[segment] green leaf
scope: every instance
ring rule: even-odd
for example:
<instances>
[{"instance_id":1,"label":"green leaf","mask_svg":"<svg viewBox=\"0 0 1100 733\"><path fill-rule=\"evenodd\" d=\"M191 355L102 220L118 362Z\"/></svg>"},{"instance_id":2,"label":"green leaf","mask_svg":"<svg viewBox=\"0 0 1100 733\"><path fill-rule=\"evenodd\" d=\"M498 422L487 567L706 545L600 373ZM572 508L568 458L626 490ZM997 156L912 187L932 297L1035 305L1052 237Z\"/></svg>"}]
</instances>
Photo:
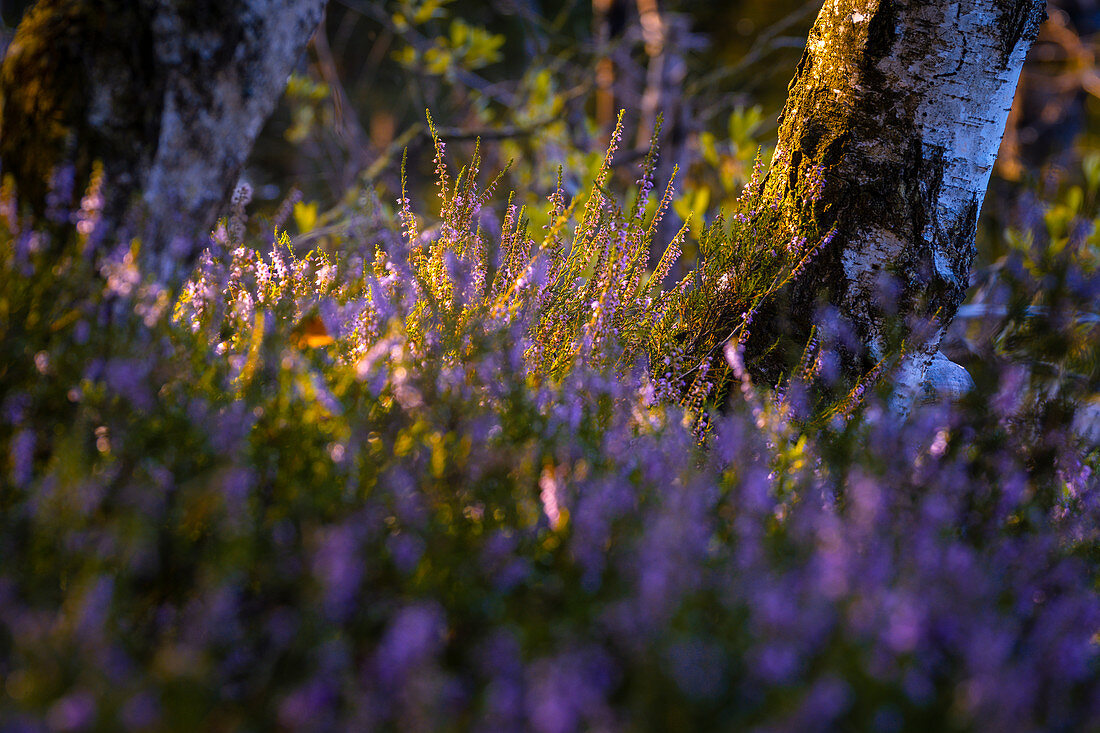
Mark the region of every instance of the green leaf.
<instances>
[{"instance_id":1,"label":"green leaf","mask_svg":"<svg viewBox=\"0 0 1100 733\"><path fill-rule=\"evenodd\" d=\"M1083 156L1082 163L1082 169L1084 173L1089 193L1091 195L1095 194L1100 185L1100 151L1092 151Z\"/></svg>"},{"instance_id":2,"label":"green leaf","mask_svg":"<svg viewBox=\"0 0 1100 733\"><path fill-rule=\"evenodd\" d=\"M318 215L318 206L317 202L306 203L302 201L299 201L294 204L293 211L293 217L300 233L303 234L313 230L316 226Z\"/></svg>"}]
</instances>

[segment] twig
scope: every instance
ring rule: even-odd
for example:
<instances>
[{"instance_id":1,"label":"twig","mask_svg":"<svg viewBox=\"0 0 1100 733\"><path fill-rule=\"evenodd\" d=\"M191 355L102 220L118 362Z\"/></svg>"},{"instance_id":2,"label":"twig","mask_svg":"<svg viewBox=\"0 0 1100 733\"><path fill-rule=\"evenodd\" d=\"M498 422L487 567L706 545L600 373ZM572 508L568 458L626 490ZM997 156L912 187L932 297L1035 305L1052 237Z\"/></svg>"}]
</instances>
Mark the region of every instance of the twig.
<instances>
[{"instance_id":1,"label":"twig","mask_svg":"<svg viewBox=\"0 0 1100 733\"><path fill-rule=\"evenodd\" d=\"M977 304L968 304L960 306L956 314L956 319L977 319L993 317L1007 317L1011 311L1005 306L998 306L989 304L979 303ZM1050 309L1045 306L1028 306L1025 310L1025 316L1030 318L1041 317L1051 315ZM1071 314L1075 320L1084 323L1100 323L1100 315L1086 312L1076 312Z\"/></svg>"},{"instance_id":2,"label":"twig","mask_svg":"<svg viewBox=\"0 0 1100 733\"><path fill-rule=\"evenodd\" d=\"M337 135L344 140L352 151L344 168L341 184L346 187L348 183L369 159L367 137L339 77L324 27L324 21L322 21L322 32L315 33L312 40L313 49L317 59L317 67L323 79L332 91Z\"/></svg>"},{"instance_id":3,"label":"twig","mask_svg":"<svg viewBox=\"0 0 1100 733\"><path fill-rule=\"evenodd\" d=\"M715 84L735 76L763 59L768 55L778 49L804 46L804 38L779 35L794 25L802 21L820 8L820 2L808 2L762 31L757 37L747 53L735 64L720 68L698 79L686 88L685 95L695 96L700 90L710 88Z\"/></svg>"}]
</instances>

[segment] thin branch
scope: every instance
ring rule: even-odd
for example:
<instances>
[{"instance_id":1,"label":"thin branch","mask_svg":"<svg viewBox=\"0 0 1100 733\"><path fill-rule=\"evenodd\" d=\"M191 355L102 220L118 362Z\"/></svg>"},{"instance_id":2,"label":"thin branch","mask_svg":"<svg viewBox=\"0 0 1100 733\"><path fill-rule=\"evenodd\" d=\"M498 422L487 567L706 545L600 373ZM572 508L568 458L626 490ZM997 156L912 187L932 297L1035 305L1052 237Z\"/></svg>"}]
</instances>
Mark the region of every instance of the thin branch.
<instances>
[{"instance_id":1,"label":"thin branch","mask_svg":"<svg viewBox=\"0 0 1100 733\"><path fill-rule=\"evenodd\" d=\"M376 21L392 32L402 37L419 52L424 52L433 47L432 42L413 27L409 26L403 29L398 29L389 13L379 4L362 0L338 0L342 5ZM510 108L515 108L517 102L513 96L504 94L497 90L499 86L468 70L455 65L453 69L456 79L469 88L474 89L488 97Z\"/></svg>"},{"instance_id":2,"label":"thin branch","mask_svg":"<svg viewBox=\"0 0 1100 733\"><path fill-rule=\"evenodd\" d=\"M955 318L960 319L1004 318L1010 316L1010 309L1004 306L980 303L963 305L958 308ZM1026 307L1024 315L1029 318L1043 317L1052 315L1051 310L1045 306L1038 306L1034 305ZM1076 312L1069 314L1077 321L1084 323L1100 323L1100 315L1087 312Z\"/></svg>"},{"instance_id":3,"label":"thin branch","mask_svg":"<svg viewBox=\"0 0 1100 733\"><path fill-rule=\"evenodd\" d=\"M322 21L322 31L314 34L311 42L317 61L317 68L321 76L332 92L335 117L335 127L337 135L343 140L350 149L350 154L344 167L341 184L345 186L363 166L369 158L367 136L357 116L354 108L340 79L324 28L324 21Z\"/></svg>"},{"instance_id":4,"label":"thin branch","mask_svg":"<svg viewBox=\"0 0 1100 733\"><path fill-rule=\"evenodd\" d=\"M805 45L804 37L784 36L780 35L793 26L805 20L820 9L820 3L811 0L768 27L758 34L748 52L737 62L731 65L722 67L698 79L686 88L685 94L692 96L719 83L735 77L745 70L758 63L776 50L784 48L799 48Z\"/></svg>"}]
</instances>

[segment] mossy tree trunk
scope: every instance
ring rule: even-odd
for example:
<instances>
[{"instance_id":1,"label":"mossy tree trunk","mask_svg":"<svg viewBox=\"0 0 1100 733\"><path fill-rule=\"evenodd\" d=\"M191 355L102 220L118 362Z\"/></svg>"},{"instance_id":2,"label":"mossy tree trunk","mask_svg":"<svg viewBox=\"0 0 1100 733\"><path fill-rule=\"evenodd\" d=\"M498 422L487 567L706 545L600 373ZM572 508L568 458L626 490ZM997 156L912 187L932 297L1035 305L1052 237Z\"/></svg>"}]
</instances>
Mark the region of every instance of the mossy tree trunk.
<instances>
[{"instance_id":1,"label":"mossy tree trunk","mask_svg":"<svg viewBox=\"0 0 1100 733\"><path fill-rule=\"evenodd\" d=\"M786 325L796 330L818 319L829 305L849 322L860 343L837 346L843 367L852 376L905 345L897 397L902 410L920 389L954 393L970 376L937 352L939 343L967 288L977 219L1024 59L1044 17L1044 0L826 0L810 34L781 118L778 147L764 186L767 198L804 197L814 178L823 172L824 184L810 213L823 228L836 227L836 238L817 257L789 294Z\"/></svg>"},{"instance_id":2,"label":"mossy tree trunk","mask_svg":"<svg viewBox=\"0 0 1100 733\"><path fill-rule=\"evenodd\" d=\"M144 247L159 258L158 267L178 270L200 251L263 125L283 91L289 74L321 18L326 0L40 0L25 14L0 68L0 167L14 179L19 198L40 216L49 208L48 191L60 170L75 172L71 195L52 202L55 207L75 204L96 162L102 164L105 201L98 235L105 244L125 233L141 237Z\"/></svg>"}]
</instances>

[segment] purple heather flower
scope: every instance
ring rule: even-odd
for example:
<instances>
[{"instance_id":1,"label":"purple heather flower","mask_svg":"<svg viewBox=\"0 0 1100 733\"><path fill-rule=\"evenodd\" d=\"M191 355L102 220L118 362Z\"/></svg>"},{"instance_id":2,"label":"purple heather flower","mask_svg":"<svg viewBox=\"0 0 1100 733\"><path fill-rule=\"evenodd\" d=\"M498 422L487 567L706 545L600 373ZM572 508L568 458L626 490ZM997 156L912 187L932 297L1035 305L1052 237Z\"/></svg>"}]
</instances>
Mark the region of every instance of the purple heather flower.
<instances>
[{"instance_id":1,"label":"purple heather flower","mask_svg":"<svg viewBox=\"0 0 1100 733\"><path fill-rule=\"evenodd\" d=\"M585 649L565 653L556 657L537 660L529 666L527 676L527 715L530 728L541 733L564 733L582 728L602 728L612 723L611 712L606 703L607 696L617 681L617 671L611 659L598 649Z\"/></svg>"},{"instance_id":2,"label":"purple heather flower","mask_svg":"<svg viewBox=\"0 0 1100 733\"><path fill-rule=\"evenodd\" d=\"M413 604L405 607L395 613L380 642L376 652L375 661L377 672L381 678L397 683L416 666L426 662L439 652L443 644L443 636L446 629L445 616L435 604Z\"/></svg>"},{"instance_id":3,"label":"purple heather flower","mask_svg":"<svg viewBox=\"0 0 1100 733\"><path fill-rule=\"evenodd\" d=\"M389 536L385 542L396 566L402 573L409 574L414 572L425 550L425 543L421 539L406 532Z\"/></svg>"},{"instance_id":4,"label":"purple heather flower","mask_svg":"<svg viewBox=\"0 0 1100 733\"><path fill-rule=\"evenodd\" d=\"M50 708L46 716L46 720L50 729L57 731L75 731L86 730L94 724L96 713L96 706L94 697L91 693L84 691L77 691L59 699Z\"/></svg>"},{"instance_id":5,"label":"purple heather flower","mask_svg":"<svg viewBox=\"0 0 1100 733\"><path fill-rule=\"evenodd\" d=\"M161 716L161 707L154 695L146 692L139 692L128 699L122 709L120 718L123 725L131 730L155 728Z\"/></svg>"},{"instance_id":6,"label":"purple heather flower","mask_svg":"<svg viewBox=\"0 0 1100 733\"><path fill-rule=\"evenodd\" d=\"M327 615L334 620L344 619L353 609L354 599L358 594L363 573L363 563L360 555L361 549L357 531L349 526L336 526L326 530L321 536L313 556L313 573L322 587L324 608Z\"/></svg>"},{"instance_id":7,"label":"purple heather flower","mask_svg":"<svg viewBox=\"0 0 1100 733\"><path fill-rule=\"evenodd\" d=\"M726 656L720 646L698 639L688 639L673 643L664 654L672 677L686 696L698 700L712 700L717 699L728 690L728 664Z\"/></svg>"},{"instance_id":8,"label":"purple heather flower","mask_svg":"<svg viewBox=\"0 0 1100 733\"><path fill-rule=\"evenodd\" d=\"M332 718L336 694L327 680L315 678L304 684L282 700L278 709L279 723L286 728L300 730L322 727L321 722Z\"/></svg>"},{"instance_id":9,"label":"purple heather flower","mask_svg":"<svg viewBox=\"0 0 1100 733\"><path fill-rule=\"evenodd\" d=\"M15 486L22 487L29 485L33 477L34 457L36 442L34 431L27 429L19 429L10 443L11 479Z\"/></svg>"},{"instance_id":10,"label":"purple heather flower","mask_svg":"<svg viewBox=\"0 0 1100 733\"><path fill-rule=\"evenodd\" d=\"M104 377L107 387L115 393L130 400L137 409L146 412L151 411L155 404L155 397L148 383L150 364L146 361L135 359L112 359L106 363Z\"/></svg>"}]
</instances>

